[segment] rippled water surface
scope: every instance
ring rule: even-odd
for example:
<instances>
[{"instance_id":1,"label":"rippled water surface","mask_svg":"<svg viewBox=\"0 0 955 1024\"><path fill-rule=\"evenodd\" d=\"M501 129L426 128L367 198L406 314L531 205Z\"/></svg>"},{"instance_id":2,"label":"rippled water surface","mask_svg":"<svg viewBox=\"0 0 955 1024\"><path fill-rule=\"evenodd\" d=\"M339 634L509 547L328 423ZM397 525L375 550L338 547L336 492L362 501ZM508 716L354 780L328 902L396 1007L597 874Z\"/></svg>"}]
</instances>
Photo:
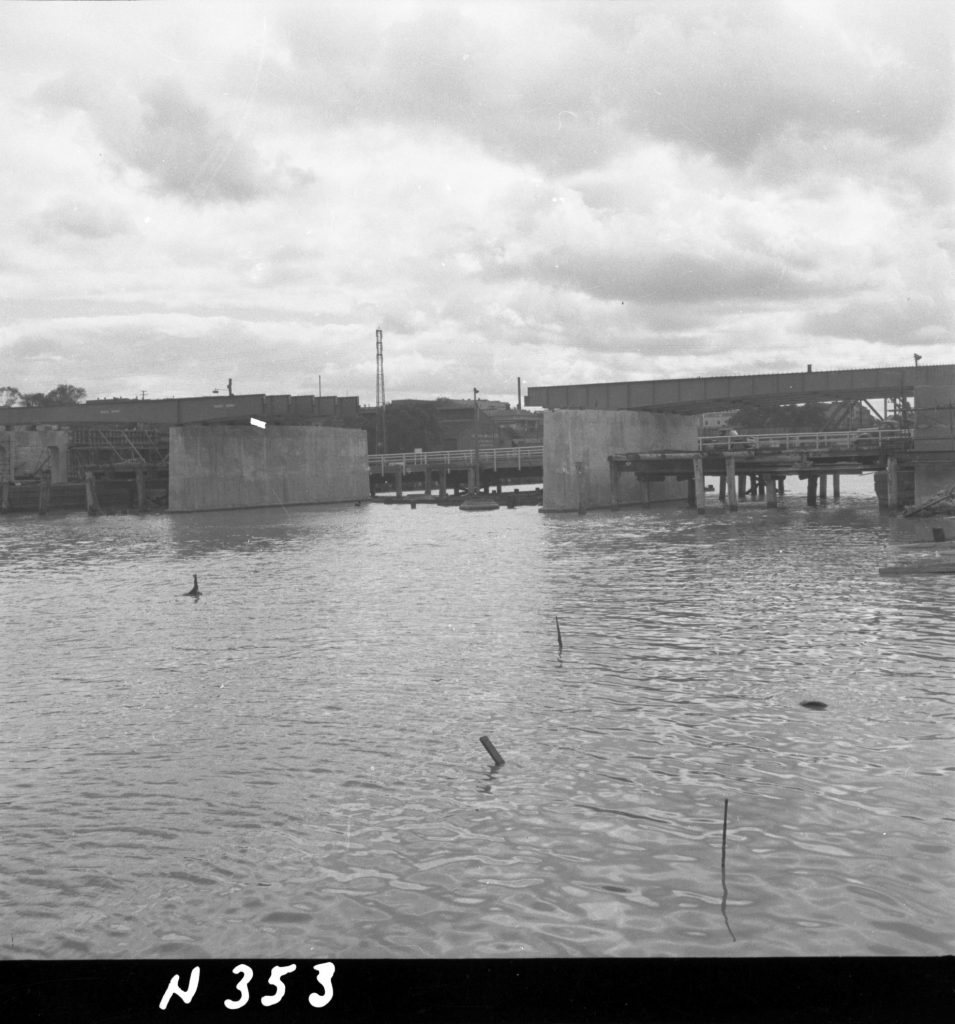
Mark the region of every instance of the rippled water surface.
<instances>
[{"instance_id":1,"label":"rippled water surface","mask_svg":"<svg viewBox=\"0 0 955 1024\"><path fill-rule=\"evenodd\" d=\"M651 956L939 954L955 952L954 576L878 577L878 565L899 559L906 524L879 512L867 477L839 502L809 509L794 495L777 511L753 504L700 516L683 505L549 517L530 507L473 516L448 508L374 505L149 517L15 516L0 519L0 741L0 941L6 958ZM496 769L478 739L489 735L507 762ZM721 868L724 799L729 801L724 872ZM907 555L955 558L944 546ZM182 597L197 572L203 596ZM554 618L559 615L564 650L559 659Z\"/></svg>"}]
</instances>

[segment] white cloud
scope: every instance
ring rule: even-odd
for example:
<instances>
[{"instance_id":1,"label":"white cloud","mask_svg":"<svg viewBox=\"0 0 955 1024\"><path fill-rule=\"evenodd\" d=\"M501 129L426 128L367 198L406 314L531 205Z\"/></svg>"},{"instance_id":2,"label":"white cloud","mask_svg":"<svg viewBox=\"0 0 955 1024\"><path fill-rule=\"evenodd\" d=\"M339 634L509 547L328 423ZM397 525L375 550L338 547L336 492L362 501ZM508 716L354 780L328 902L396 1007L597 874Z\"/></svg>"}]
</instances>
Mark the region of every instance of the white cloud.
<instances>
[{"instance_id":1,"label":"white cloud","mask_svg":"<svg viewBox=\"0 0 955 1024\"><path fill-rule=\"evenodd\" d=\"M12 159L0 167L0 213L9 229L0 243L0 345L6 384L43 391L64 380L98 393L175 394L221 386L230 375L249 392L318 390L374 398L374 328L385 330L387 389L393 398L481 393L513 400L516 378L539 384L654 376L895 361L916 341L925 361L951 359L952 31L949 5L929 3L596 3L2 5L0 15L5 51L0 106Z\"/></svg>"}]
</instances>

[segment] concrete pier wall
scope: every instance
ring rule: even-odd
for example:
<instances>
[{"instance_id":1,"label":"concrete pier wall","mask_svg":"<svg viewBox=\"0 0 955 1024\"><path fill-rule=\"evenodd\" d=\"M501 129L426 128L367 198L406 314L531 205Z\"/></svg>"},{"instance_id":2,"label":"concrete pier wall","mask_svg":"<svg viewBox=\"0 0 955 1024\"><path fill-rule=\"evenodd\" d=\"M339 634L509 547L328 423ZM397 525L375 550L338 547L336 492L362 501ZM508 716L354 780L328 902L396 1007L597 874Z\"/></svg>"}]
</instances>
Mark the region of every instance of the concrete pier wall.
<instances>
[{"instance_id":1,"label":"concrete pier wall","mask_svg":"<svg viewBox=\"0 0 955 1024\"><path fill-rule=\"evenodd\" d=\"M543 446L543 512L572 512L611 507L611 478L608 456L627 452L673 450L696 451L700 417L696 416L628 410L576 410L559 409L544 411ZM688 492L687 482L671 479L649 483L649 502L685 500ZM618 486L617 504L644 504L647 498L646 485L631 474L621 474Z\"/></svg>"},{"instance_id":2,"label":"concrete pier wall","mask_svg":"<svg viewBox=\"0 0 955 1024\"><path fill-rule=\"evenodd\" d=\"M14 428L0 431L0 479L26 479L32 477L41 469L50 471L50 481L54 484L65 484L68 478L68 460L70 434L68 430L51 427L37 427L36 429Z\"/></svg>"},{"instance_id":3,"label":"concrete pier wall","mask_svg":"<svg viewBox=\"0 0 955 1024\"><path fill-rule=\"evenodd\" d=\"M194 425L170 428L169 510L181 512L366 500L369 496L369 479L367 463L367 436L364 430L315 426L206 426Z\"/></svg>"},{"instance_id":4,"label":"concrete pier wall","mask_svg":"<svg viewBox=\"0 0 955 1024\"><path fill-rule=\"evenodd\" d=\"M955 485L955 379L916 387L914 397L916 416L916 426L913 432L915 465L914 504L921 504L938 491Z\"/></svg>"}]
</instances>

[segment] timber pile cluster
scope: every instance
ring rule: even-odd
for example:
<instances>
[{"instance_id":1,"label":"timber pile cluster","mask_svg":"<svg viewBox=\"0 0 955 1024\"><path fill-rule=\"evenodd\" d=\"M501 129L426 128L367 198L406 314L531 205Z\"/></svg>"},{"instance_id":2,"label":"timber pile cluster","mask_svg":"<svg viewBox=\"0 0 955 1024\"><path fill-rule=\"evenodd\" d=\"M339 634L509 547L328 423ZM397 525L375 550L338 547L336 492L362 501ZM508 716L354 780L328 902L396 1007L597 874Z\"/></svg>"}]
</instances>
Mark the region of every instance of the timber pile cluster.
<instances>
[{"instance_id":1,"label":"timber pile cluster","mask_svg":"<svg viewBox=\"0 0 955 1024\"><path fill-rule=\"evenodd\" d=\"M939 491L920 505L906 508L903 513L904 517L919 516L944 516L955 515L955 486Z\"/></svg>"}]
</instances>

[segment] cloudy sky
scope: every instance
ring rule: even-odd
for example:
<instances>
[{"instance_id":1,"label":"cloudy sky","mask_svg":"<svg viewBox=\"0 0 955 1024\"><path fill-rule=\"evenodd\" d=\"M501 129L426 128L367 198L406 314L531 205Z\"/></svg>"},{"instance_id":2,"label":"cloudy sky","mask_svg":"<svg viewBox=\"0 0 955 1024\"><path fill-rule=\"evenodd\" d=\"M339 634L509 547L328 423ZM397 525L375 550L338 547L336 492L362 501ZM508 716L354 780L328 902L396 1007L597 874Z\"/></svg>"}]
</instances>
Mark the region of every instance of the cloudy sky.
<instances>
[{"instance_id":1,"label":"cloudy sky","mask_svg":"<svg viewBox=\"0 0 955 1024\"><path fill-rule=\"evenodd\" d=\"M525 386L815 368L839 368L953 361L953 10L948 0L530 3L181 3L0 3L0 102L6 154L0 168L0 384L44 392L63 382L86 388L90 397L204 394L234 378L236 393L318 393L353 395L373 405L376 387L375 329L382 327L387 398L485 397L516 401L518 376Z\"/></svg>"}]
</instances>

